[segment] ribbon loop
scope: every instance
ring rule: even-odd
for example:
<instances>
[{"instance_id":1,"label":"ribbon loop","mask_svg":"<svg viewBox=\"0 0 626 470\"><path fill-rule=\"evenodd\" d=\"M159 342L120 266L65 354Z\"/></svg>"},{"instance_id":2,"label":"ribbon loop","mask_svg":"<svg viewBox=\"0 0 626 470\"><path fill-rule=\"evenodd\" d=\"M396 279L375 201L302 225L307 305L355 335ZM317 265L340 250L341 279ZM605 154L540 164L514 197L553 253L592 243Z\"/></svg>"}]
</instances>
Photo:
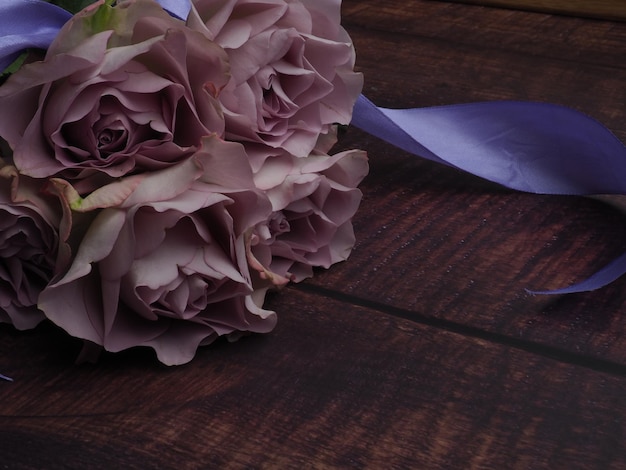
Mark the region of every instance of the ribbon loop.
<instances>
[{"instance_id":1,"label":"ribbon loop","mask_svg":"<svg viewBox=\"0 0 626 470\"><path fill-rule=\"evenodd\" d=\"M569 108L545 103L498 101L426 108L396 109L379 108L362 95L354 108L353 125L410 153L460 169L513 189L534 193L569 195L626 194L626 146L604 126L590 117ZM534 294L563 294L595 290L612 282L626 273L626 252L583 282L561 289L549 291L527 291Z\"/></svg>"},{"instance_id":2,"label":"ribbon loop","mask_svg":"<svg viewBox=\"0 0 626 470\"><path fill-rule=\"evenodd\" d=\"M626 194L626 146L604 126L595 120L572 109L552 104L531 102L498 101L413 109L390 109L377 107L362 95L356 103L352 124L359 128L415 155L455 167L513 189L532 193L569 195Z\"/></svg>"},{"instance_id":3,"label":"ribbon loop","mask_svg":"<svg viewBox=\"0 0 626 470\"><path fill-rule=\"evenodd\" d=\"M22 51L29 48L47 49L58 33L59 29L71 18L71 14L65 10L57 6L41 0L1 0L0 5L0 72L4 71L11 63L17 59Z\"/></svg>"}]
</instances>

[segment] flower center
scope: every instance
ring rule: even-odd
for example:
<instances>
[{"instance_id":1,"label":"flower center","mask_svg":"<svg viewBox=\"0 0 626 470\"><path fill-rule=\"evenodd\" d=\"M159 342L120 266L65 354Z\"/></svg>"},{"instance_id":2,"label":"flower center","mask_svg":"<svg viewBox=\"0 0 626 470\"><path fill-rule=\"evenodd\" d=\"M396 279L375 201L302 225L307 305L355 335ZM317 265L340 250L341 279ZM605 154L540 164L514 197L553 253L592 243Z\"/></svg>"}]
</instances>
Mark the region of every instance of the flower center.
<instances>
[{"instance_id":1,"label":"flower center","mask_svg":"<svg viewBox=\"0 0 626 470\"><path fill-rule=\"evenodd\" d=\"M290 231L290 226L289 222L284 213L281 211L279 212L275 212L271 217L268 223L269 228L271 233L274 238L282 234Z\"/></svg>"},{"instance_id":2,"label":"flower center","mask_svg":"<svg viewBox=\"0 0 626 470\"><path fill-rule=\"evenodd\" d=\"M120 143L122 143L122 148L125 141L125 131L120 129L112 129L109 128L101 130L97 137L97 146L99 151L109 153L119 149L120 147Z\"/></svg>"}]
</instances>

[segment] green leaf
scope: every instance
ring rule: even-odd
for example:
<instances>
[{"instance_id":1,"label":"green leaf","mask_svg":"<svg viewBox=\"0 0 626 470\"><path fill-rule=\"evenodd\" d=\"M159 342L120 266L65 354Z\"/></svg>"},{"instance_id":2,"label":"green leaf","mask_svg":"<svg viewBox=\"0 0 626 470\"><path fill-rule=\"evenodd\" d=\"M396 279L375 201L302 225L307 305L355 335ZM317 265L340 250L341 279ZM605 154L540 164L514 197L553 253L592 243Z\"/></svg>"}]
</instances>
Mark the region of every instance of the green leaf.
<instances>
[{"instance_id":1,"label":"green leaf","mask_svg":"<svg viewBox=\"0 0 626 470\"><path fill-rule=\"evenodd\" d=\"M5 69L0 73L0 78L7 77L17 71L22 65L29 53L28 51L24 51L22 54Z\"/></svg>"},{"instance_id":2,"label":"green leaf","mask_svg":"<svg viewBox=\"0 0 626 470\"><path fill-rule=\"evenodd\" d=\"M112 4L114 4L116 0L105 0L104 4L100 5L94 13L87 18L87 24L92 33L94 34L114 28L118 14L117 10L113 8Z\"/></svg>"}]
</instances>

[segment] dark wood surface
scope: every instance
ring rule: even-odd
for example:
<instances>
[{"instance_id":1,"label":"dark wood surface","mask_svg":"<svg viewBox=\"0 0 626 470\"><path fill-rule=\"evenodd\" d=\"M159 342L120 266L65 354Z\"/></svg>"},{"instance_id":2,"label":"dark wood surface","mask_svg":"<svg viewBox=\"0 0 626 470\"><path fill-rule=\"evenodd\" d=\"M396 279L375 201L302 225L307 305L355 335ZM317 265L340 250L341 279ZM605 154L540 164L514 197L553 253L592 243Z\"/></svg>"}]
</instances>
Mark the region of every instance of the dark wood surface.
<instances>
[{"instance_id":1,"label":"dark wood surface","mask_svg":"<svg viewBox=\"0 0 626 470\"><path fill-rule=\"evenodd\" d=\"M451 0L465 3L469 3L481 5L488 5L514 9L546 12L576 16L585 16L595 18L614 20L626 20L626 3L622 0L595 0L591 1L587 0Z\"/></svg>"},{"instance_id":2,"label":"dark wood surface","mask_svg":"<svg viewBox=\"0 0 626 470\"><path fill-rule=\"evenodd\" d=\"M349 261L271 296L267 306L279 312L279 324L273 333L203 348L192 363L174 369L159 365L147 350L103 356L97 365L73 365L80 345L48 324L26 333L0 325L0 371L16 380L0 383L0 468L211 468L626 469L626 278L596 292L566 296L530 296L525 288L556 288L581 280L626 249L626 215L597 200L575 197L538 196L513 192L461 172L413 157L351 127L339 146L368 149L372 171L363 184L364 200L355 221L358 243ZM595 116L626 141L626 23L561 16L447 2L384 0L344 0L344 22L358 51L357 67L366 74L365 94L380 106L411 107L499 99L537 100L564 104Z\"/></svg>"}]
</instances>

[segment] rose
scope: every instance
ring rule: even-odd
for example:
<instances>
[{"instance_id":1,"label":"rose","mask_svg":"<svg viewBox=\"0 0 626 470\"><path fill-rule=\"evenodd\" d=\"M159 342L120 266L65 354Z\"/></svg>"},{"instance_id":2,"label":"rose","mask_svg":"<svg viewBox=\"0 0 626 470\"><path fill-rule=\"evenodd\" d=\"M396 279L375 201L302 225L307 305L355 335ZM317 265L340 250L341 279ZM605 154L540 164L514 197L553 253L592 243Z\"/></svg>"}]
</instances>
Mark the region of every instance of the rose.
<instances>
[{"instance_id":1,"label":"rose","mask_svg":"<svg viewBox=\"0 0 626 470\"><path fill-rule=\"evenodd\" d=\"M223 132L224 124L221 109L216 96L228 79L227 57L222 49L202 35L187 28L183 22L170 16L155 1L137 0L111 7L99 2L73 17L62 29L48 50L45 60L25 65L10 77L0 89L0 135L7 140L14 152L14 162L21 172L34 177L46 177L59 174L69 178L84 178L98 173L118 177L129 173L164 168L186 158L197 148L203 135ZM101 182L90 184L83 182L82 192L93 190Z\"/></svg>"},{"instance_id":2,"label":"rose","mask_svg":"<svg viewBox=\"0 0 626 470\"><path fill-rule=\"evenodd\" d=\"M273 212L268 221L257 226L251 242L251 254L259 271L263 265L267 269L267 276L280 276L296 281L312 276L314 267L328 267L337 262L347 259L355 242L351 220L360 204L361 192L356 187L367 173L368 167L365 151L353 150L330 156L317 151L304 160L287 154L267 160L264 166L255 176L256 184L266 191L272 203Z\"/></svg>"},{"instance_id":3,"label":"rose","mask_svg":"<svg viewBox=\"0 0 626 470\"><path fill-rule=\"evenodd\" d=\"M89 218L86 230L77 224L71 237L79 239L71 267L42 292L39 305L47 317L72 335L103 346L108 351L118 351L136 346L151 346L164 364L180 364L191 360L198 346L206 344L223 335L237 335L241 332L269 332L275 324L275 315L258 307L263 300L254 292L246 258L246 240L252 228L267 219L272 208L266 196L255 188L246 154L241 144L225 142L214 136L203 139L202 146L190 159L164 170L127 177L98 189L83 199L63 179L54 181L67 205Z\"/></svg>"},{"instance_id":4,"label":"rose","mask_svg":"<svg viewBox=\"0 0 626 470\"><path fill-rule=\"evenodd\" d=\"M0 88L0 135L10 147L8 157L21 173L19 191L13 191L5 206L31 217L48 223L34 224L44 233L49 227L52 234L36 247L51 245L41 269L46 271L22 305L35 310L35 301L45 316L72 335L115 352L137 346L151 346L164 364L182 364L192 359L198 347L223 336L233 340L247 332L269 332L276 323L275 313L262 309L265 293L271 286L311 276L313 266L327 267L346 258L355 243L351 221L362 196L356 187L368 170L364 152L351 151L329 156L338 123L347 124L362 84L362 75L354 73L354 48L339 22L339 0L196 0L186 23L171 17L153 0L132 0L117 2L99 2L78 14L64 27L42 61L27 63ZM61 208L39 207L34 190L44 185L55 194L44 196Z\"/></svg>"},{"instance_id":5,"label":"rose","mask_svg":"<svg viewBox=\"0 0 626 470\"><path fill-rule=\"evenodd\" d=\"M58 229L61 217L60 205L54 198L43 195L41 189L43 183L18 174L15 168L7 165L0 168L0 322L12 323L15 327L21 330L35 327L44 317L37 307L38 296L51 279L58 265L62 265L68 254L64 244L60 242Z\"/></svg>"},{"instance_id":6,"label":"rose","mask_svg":"<svg viewBox=\"0 0 626 470\"><path fill-rule=\"evenodd\" d=\"M333 123L349 124L353 106L362 88L362 76L353 71L355 56L354 49L347 33L340 25L340 1L296 0L193 0L194 7L188 19L190 27L200 30L223 47L230 57L232 78L219 97L225 112L227 138L245 142L251 157L272 153L272 149L283 149L299 157L309 156L320 134L327 133Z\"/></svg>"}]
</instances>

